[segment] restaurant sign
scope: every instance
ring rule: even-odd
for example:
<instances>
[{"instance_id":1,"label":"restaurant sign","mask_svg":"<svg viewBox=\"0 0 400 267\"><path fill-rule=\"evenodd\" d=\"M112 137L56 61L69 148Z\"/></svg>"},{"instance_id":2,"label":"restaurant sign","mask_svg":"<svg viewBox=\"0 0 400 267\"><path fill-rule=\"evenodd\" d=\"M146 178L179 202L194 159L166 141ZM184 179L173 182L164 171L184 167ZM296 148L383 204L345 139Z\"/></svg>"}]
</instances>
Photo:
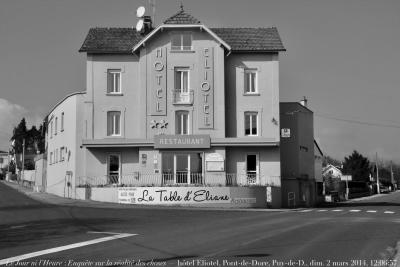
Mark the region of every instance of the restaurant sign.
<instances>
[{"instance_id":1,"label":"restaurant sign","mask_svg":"<svg viewBox=\"0 0 400 267\"><path fill-rule=\"evenodd\" d=\"M171 148L173 149L196 148L210 148L210 135L154 135L154 149L167 149Z\"/></svg>"},{"instance_id":2,"label":"restaurant sign","mask_svg":"<svg viewBox=\"0 0 400 267\"><path fill-rule=\"evenodd\" d=\"M189 204L216 203L220 204L223 203L231 203L232 201L229 187L122 187L118 189L118 202L122 204L136 204L159 205Z\"/></svg>"}]
</instances>

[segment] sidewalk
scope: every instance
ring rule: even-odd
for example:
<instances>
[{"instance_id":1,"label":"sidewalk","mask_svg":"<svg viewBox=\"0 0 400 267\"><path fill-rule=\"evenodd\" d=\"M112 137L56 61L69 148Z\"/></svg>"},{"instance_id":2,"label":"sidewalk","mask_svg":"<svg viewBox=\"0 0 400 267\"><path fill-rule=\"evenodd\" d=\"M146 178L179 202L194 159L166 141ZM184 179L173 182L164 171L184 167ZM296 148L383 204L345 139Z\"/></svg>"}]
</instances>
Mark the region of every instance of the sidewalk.
<instances>
[{"instance_id":1,"label":"sidewalk","mask_svg":"<svg viewBox=\"0 0 400 267\"><path fill-rule=\"evenodd\" d=\"M353 203L355 202L362 201L372 199L382 196L382 194L374 194L374 195L363 197L358 198L350 199L345 202L349 203Z\"/></svg>"},{"instance_id":2,"label":"sidewalk","mask_svg":"<svg viewBox=\"0 0 400 267\"><path fill-rule=\"evenodd\" d=\"M22 185L15 182L5 181L0 181L4 184L22 193L35 200L46 204L59 205L67 205L86 204L84 205L96 204L100 205L108 203L105 203L97 202L89 200L79 200L67 198L65 198L55 195L44 192L34 192L33 188Z\"/></svg>"},{"instance_id":3,"label":"sidewalk","mask_svg":"<svg viewBox=\"0 0 400 267\"><path fill-rule=\"evenodd\" d=\"M1 182L6 185L26 195L34 200L38 201L45 204L65 206L85 207L96 208L130 209L164 209L195 210L225 211L260 212L285 212L299 210L297 209L274 209L252 208L221 208L186 206L173 206L151 205L135 205L93 201L94 200L82 200L66 198L44 192L34 192L32 188L20 185L14 182L10 182L2 180Z\"/></svg>"}]
</instances>

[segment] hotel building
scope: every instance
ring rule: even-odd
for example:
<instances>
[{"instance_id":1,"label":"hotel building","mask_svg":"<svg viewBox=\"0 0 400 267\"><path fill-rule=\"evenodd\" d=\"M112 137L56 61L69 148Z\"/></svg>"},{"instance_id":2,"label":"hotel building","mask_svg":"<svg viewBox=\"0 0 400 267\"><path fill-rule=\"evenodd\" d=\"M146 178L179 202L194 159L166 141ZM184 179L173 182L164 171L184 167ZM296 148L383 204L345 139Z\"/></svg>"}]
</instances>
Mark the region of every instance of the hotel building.
<instances>
[{"instance_id":1,"label":"hotel building","mask_svg":"<svg viewBox=\"0 0 400 267\"><path fill-rule=\"evenodd\" d=\"M88 185L99 188L116 187L213 187L250 188L263 187L267 192L267 204L274 207L280 206L281 198L279 135L279 53L285 51L276 28L210 28L182 9L154 29L148 19L143 33L131 28L91 28L79 51L86 54L86 92L83 96L82 113L77 118L82 127L78 137L80 147L82 170L75 178L77 186ZM116 201L114 196L106 201Z\"/></svg>"}]
</instances>

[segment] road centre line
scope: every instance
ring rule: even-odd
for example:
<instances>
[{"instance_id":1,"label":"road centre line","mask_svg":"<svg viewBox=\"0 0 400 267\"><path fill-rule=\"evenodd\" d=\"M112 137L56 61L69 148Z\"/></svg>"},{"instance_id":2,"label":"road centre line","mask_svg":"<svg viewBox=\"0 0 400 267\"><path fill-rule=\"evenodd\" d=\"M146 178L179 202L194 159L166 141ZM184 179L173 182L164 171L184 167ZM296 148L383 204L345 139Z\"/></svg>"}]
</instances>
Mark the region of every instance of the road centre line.
<instances>
[{"instance_id":1,"label":"road centre line","mask_svg":"<svg viewBox=\"0 0 400 267\"><path fill-rule=\"evenodd\" d=\"M137 235L138 234L118 233L112 233L115 235L90 240L82 242L75 243L68 245L53 248L34 252L25 254L4 259L0 259L0 265L6 265L11 264L14 262L21 261L27 259L44 255L58 252L62 251L76 248L90 245L108 241L129 237ZM97 233L103 233L108 234L108 232L94 232Z\"/></svg>"},{"instance_id":2,"label":"road centre line","mask_svg":"<svg viewBox=\"0 0 400 267\"><path fill-rule=\"evenodd\" d=\"M297 212L299 212L304 213L313 211L318 212L326 212L330 211L335 212L340 212L345 211L347 210L339 209L334 209L330 210L326 209L318 209L320 210L314 209L306 209L302 210L297 210ZM358 209L353 209L349 210L346 211L354 213L358 212L362 212L362 210ZM372 213L376 213L379 211L375 210L367 210L363 212ZM393 211L384 211L385 214L395 214L395 212Z\"/></svg>"}]
</instances>

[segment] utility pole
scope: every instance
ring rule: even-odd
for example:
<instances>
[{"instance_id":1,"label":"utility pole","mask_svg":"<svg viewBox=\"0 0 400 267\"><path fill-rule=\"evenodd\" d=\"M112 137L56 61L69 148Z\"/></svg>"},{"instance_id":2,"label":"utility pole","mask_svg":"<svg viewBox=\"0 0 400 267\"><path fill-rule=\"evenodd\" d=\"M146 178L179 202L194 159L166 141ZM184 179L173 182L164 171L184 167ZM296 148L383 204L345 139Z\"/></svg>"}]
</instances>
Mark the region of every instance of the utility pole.
<instances>
[{"instance_id":1,"label":"utility pole","mask_svg":"<svg viewBox=\"0 0 400 267\"><path fill-rule=\"evenodd\" d=\"M22 153L23 151L22 156L22 170L20 180L22 180L24 173L24 167L25 151L25 138L23 138L23 149Z\"/></svg>"},{"instance_id":2,"label":"utility pole","mask_svg":"<svg viewBox=\"0 0 400 267\"><path fill-rule=\"evenodd\" d=\"M391 188L393 186L394 188L394 178L392 166L392 161L390 161L391 173Z\"/></svg>"},{"instance_id":3,"label":"utility pole","mask_svg":"<svg viewBox=\"0 0 400 267\"><path fill-rule=\"evenodd\" d=\"M348 179L348 175L345 175L346 181L345 179L346 184L346 188L345 199L348 200L349 194ZM343 162L341 162L341 169L343 173ZM304 98L305 103L307 101L305 97Z\"/></svg>"},{"instance_id":4,"label":"utility pole","mask_svg":"<svg viewBox=\"0 0 400 267\"><path fill-rule=\"evenodd\" d=\"M10 168L11 159L10 158L10 149L8 149L8 162L7 175L8 175Z\"/></svg>"},{"instance_id":5,"label":"utility pole","mask_svg":"<svg viewBox=\"0 0 400 267\"><path fill-rule=\"evenodd\" d=\"M380 190L379 177L378 162L378 155L376 151L376 166L377 182L377 193L380 194Z\"/></svg>"}]
</instances>

